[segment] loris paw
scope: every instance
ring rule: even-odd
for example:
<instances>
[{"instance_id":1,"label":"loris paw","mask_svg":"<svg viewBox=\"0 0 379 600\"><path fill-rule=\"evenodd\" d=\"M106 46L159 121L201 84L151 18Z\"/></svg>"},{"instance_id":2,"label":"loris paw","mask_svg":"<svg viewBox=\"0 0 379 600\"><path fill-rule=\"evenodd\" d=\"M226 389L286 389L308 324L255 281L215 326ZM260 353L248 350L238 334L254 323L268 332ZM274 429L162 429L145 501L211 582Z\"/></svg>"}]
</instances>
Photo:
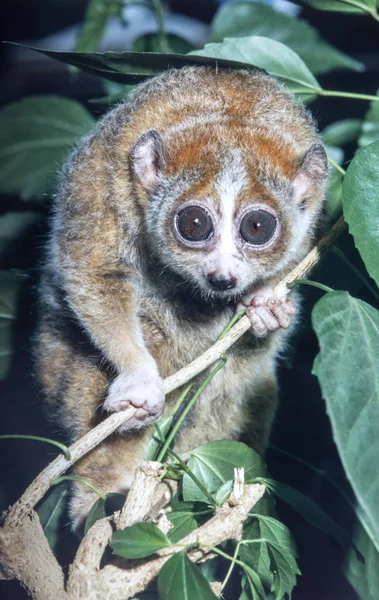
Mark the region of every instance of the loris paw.
<instances>
[{"instance_id":1,"label":"loris paw","mask_svg":"<svg viewBox=\"0 0 379 600\"><path fill-rule=\"evenodd\" d=\"M244 297L236 310L246 310L246 314L250 320L253 333L258 337L266 336L270 332L276 331L280 328L286 329L290 327L292 321L292 317L296 311L295 304L285 295L282 297L277 297L271 288L262 288Z\"/></svg>"},{"instance_id":2,"label":"loris paw","mask_svg":"<svg viewBox=\"0 0 379 600\"><path fill-rule=\"evenodd\" d=\"M117 412L122 411L134 406L137 410L134 416L128 420L119 429L120 432L141 428L154 422L161 416L163 410L165 397L164 391L163 382L157 371L155 362L150 370L149 365L132 373L122 373L118 375L111 385L106 399L103 406L104 410L111 412Z\"/></svg>"}]
</instances>

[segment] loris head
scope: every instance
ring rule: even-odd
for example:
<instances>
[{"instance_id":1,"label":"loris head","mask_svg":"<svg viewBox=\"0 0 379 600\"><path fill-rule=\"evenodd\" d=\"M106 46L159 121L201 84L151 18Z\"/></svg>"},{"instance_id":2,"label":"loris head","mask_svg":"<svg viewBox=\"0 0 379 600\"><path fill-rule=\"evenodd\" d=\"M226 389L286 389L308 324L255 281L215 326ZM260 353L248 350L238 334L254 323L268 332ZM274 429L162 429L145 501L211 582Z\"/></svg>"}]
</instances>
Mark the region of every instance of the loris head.
<instances>
[{"instance_id":1,"label":"loris head","mask_svg":"<svg viewBox=\"0 0 379 600\"><path fill-rule=\"evenodd\" d=\"M167 270L172 271L207 298L223 298L227 301L237 298L299 261L309 250L322 205L324 186L327 174L327 160L325 152L314 133L306 147L300 150L282 138L272 139L262 131L241 130L233 131L220 125L216 128L202 127L185 129L180 135L147 131L136 143L132 157L132 166L136 179L137 189L144 211L150 249Z\"/></svg>"}]
</instances>

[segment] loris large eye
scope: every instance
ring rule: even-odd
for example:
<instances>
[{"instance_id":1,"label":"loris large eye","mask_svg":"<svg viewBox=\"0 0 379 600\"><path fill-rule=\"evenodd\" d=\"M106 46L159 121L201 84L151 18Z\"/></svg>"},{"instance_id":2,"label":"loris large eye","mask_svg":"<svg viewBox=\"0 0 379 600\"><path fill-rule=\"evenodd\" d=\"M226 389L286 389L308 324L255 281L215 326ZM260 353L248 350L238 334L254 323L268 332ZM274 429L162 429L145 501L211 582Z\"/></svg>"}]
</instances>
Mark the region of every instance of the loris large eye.
<instances>
[{"instance_id":1,"label":"loris large eye","mask_svg":"<svg viewBox=\"0 0 379 600\"><path fill-rule=\"evenodd\" d=\"M180 234L184 239L192 242L196 242L205 240L209 237L213 230L213 225L212 220L209 214L205 209L198 206L188 206L179 212L176 218L176 225Z\"/></svg>"},{"instance_id":2,"label":"loris large eye","mask_svg":"<svg viewBox=\"0 0 379 600\"><path fill-rule=\"evenodd\" d=\"M240 225L240 233L242 238L247 242L252 245L260 246L265 244L271 240L275 233L277 228L277 219L270 213L261 209L254 209L246 214L243 218Z\"/></svg>"}]
</instances>

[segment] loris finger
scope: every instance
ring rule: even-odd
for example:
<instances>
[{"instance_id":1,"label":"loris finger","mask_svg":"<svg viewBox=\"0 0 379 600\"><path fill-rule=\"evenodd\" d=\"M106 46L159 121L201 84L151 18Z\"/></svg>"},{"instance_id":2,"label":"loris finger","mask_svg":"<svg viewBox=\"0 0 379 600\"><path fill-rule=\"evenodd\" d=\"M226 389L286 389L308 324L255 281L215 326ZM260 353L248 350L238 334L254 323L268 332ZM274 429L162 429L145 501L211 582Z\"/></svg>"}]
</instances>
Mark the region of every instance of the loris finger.
<instances>
[{"instance_id":1,"label":"loris finger","mask_svg":"<svg viewBox=\"0 0 379 600\"><path fill-rule=\"evenodd\" d=\"M270 310L273 316L276 320L279 326L283 328L288 328L291 324L291 319L290 315L294 313L288 313L287 310L286 303L281 303L273 297L267 303Z\"/></svg>"}]
</instances>

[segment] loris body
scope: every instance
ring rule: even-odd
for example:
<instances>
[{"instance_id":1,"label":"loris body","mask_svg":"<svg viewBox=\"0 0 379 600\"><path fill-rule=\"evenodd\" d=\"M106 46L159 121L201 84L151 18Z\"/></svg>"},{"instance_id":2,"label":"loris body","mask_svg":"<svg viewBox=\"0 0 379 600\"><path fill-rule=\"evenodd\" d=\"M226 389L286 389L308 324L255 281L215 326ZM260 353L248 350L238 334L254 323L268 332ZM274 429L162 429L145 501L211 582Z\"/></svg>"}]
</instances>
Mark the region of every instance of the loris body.
<instances>
[{"instance_id":1,"label":"loris body","mask_svg":"<svg viewBox=\"0 0 379 600\"><path fill-rule=\"evenodd\" d=\"M205 67L190 67L165 73L139 86L125 103L112 110L72 156L65 168L55 204L51 234L41 287L42 317L38 340L38 366L51 408L74 441L110 412L123 410L131 404L138 408L135 418L78 464L75 472L105 492L127 490L151 432L150 424L171 407L178 394L172 393L164 400L162 380L190 362L212 344L240 305L246 306L253 327L231 351L226 364L202 394L174 442L178 452L184 453L203 443L218 439L243 439L260 452L264 452L276 406L275 361L295 307L285 299L273 299L271 290L310 249L321 209L327 168L326 157L311 117L276 82L261 72L221 70ZM82 522L95 498L87 487L76 488L71 508L75 526Z\"/></svg>"}]
</instances>

